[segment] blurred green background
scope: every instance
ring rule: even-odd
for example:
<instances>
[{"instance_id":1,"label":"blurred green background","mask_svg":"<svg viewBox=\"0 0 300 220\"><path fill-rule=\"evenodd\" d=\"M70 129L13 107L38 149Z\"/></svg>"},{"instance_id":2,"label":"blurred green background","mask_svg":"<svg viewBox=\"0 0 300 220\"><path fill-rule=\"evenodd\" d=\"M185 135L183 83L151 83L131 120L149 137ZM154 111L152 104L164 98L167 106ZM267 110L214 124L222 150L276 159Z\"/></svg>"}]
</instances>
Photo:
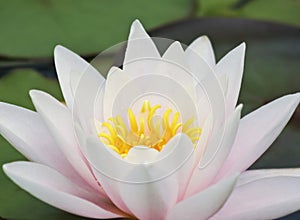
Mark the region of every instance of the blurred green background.
<instances>
[{"instance_id":1,"label":"blurred green background","mask_svg":"<svg viewBox=\"0 0 300 220\"><path fill-rule=\"evenodd\" d=\"M89 60L105 49L127 39L129 28L132 21L137 18L141 21L152 36L166 37L180 41L187 44L197 37L204 34L210 37L216 50L217 59L221 58L225 53L243 41L247 42L247 48L245 70L240 100L244 105L243 115L268 102L284 94L300 91L300 0L154 0L150 1L144 0L29 0L25 1L15 0L6 1L0 0L0 101L7 102L33 109L28 93L32 88L44 90L62 101L62 96L56 79L53 61L53 50L55 45L60 44L69 48ZM0 217L4 219L82 219L51 207L32 197L12 183L0 170ZM292 167L300 167L300 112L299 106L291 121L284 131L268 151L251 168ZM0 164L25 159L1 137L0 142ZM296 213L281 219L300 219L300 214Z\"/></svg>"}]
</instances>

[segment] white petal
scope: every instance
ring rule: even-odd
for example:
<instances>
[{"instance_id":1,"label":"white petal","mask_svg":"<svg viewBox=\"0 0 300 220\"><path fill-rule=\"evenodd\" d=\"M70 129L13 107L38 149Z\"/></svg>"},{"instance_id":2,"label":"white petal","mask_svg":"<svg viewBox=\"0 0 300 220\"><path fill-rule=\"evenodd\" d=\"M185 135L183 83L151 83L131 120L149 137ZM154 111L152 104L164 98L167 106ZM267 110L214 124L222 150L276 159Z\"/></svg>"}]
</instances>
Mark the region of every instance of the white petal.
<instances>
[{"instance_id":1,"label":"white petal","mask_svg":"<svg viewBox=\"0 0 300 220\"><path fill-rule=\"evenodd\" d=\"M243 119L242 117L234 144L230 153L218 175L218 179L231 174L231 173L244 171L250 166L262 155L278 136L291 117L300 100L300 93L289 95L282 97L266 105L247 115Z\"/></svg>"},{"instance_id":2,"label":"white petal","mask_svg":"<svg viewBox=\"0 0 300 220\"><path fill-rule=\"evenodd\" d=\"M27 162L16 162L12 163L6 164L3 167L5 173L17 184L22 188L41 200L55 207L77 215L94 218L111 218L122 217L121 212L117 210L109 200L94 193L90 193L79 187L56 171L46 166L37 163Z\"/></svg>"},{"instance_id":3,"label":"white petal","mask_svg":"<svg viewBox=\"0 0 300 220\"><path fill-rule=\"evenodd\" d=\"M87 146L88 159L91 164L95 174L101 184L111 199L119 208L128 213L132 213L138 218L146 219L151 218L163 218L172 205L174 205L179 195L179 185L180 171L185 168L186 161L192 156L193 146L187 136L183 135L178 135L170 141L170 145L176 145L173 150L161 155L156 162L145 164L135 164L129 163L111 153L107 149L99 140L93 139L88 139Z\"/></svg>"},{"instance_id":4,"label":"white petal","mask_svg":"<svg viewBox=\"0 0 300 220\"><path fill-rule=\"evenodd\" d=\"M168 77L174 80L184 87L185 89L192 98L194 100L196 100L195 88L197 83L198 83L196 78L189 72L188 62L187 64L185 53L181 45L177 40L176 42L174 42L169 46L165 52L162 57L162 61L158 66L156 71L154 72Z\"/></svg>"},{"instance_id":5,"label":"white petal","mask_svg":"<svg viewBox=\"0 0 300 220\"><path fill-rule=\"evenodd\" d=\"M211 131L213 124L212 115L210 115L212 114L208 115L204 122L203 126L201 127L202 131L201 135L200 136L200 140L199 140L195 149L195 155L194 168L199 167L199 164L200 160L203 156L207 147L209 138L210 138Z\"/></svg>"},{"instance_id":6,"label":"white petal","mask_svg":"<svg viewBox=\"0 0 300 220\"><path fill-rule=\"evenodd\" d=\"M54 56L55 64L59 81L62 91L63 95L68 107L72 109L74 94L80 78L84 72L89 71L97 71L88 63L79 56L73 52L62 46L55 46ZM99 77L104 81L104 79L99 73Z\"/></svg>"},{"instance_id":7,"label":"white petal","mask_svg":"<svg viewBox=\"0 0 300 220\"><path fill-rule=\"evenodd\" d=\"M176 105L173 110L180 112L181 117L182 121L187 121L193 116L197 116L197 111L195 103L193 98L190 94L180 82L178 82L174 79L164 75L158 74L144 74L139 77L124 82L122 86L116 89L116 90L111 97L110 94L105 94L105 103L110 103L110 106L104 108L106 112L105 117L117 116L118 115L125 119L127 118L127 112L128 108L132 108L133 104L143 103L140 101L148 100L155 105L156 104L161 104L163 108L167 108L169 106L174 106L173 102L177 104ZM115 79L119 75L124 73L120 71L115 71ZM127 77L120 76L122 79ZM118 81L114 84L117 85ZM139 110L141 106L140 104ZM110 91L111 89L107 90Z\"/></svg>"},{"instance_id":8,"label":"white petal","mask_svg":"<svg viewBox=\"0 0 300 220\"><path fill-rule=\"evenodd\" d=\"M137 20L135 20L132 25L131 27L126 49L124 61L123 65L123 69L127 71L128 72L141 73L145 71L149 71L150 68L151 70L151 66L133 65L128 65L131 63L135 61L135 60L151 58L160 58L160 55L155 45L152 40L146 32L143 27L141 23Z\"/></svg>"},{"instance_id":9,"label":"white petal","mask_svg":"<svg viewBox=\"0 0 300 220\"><path fill-rule=\"evenodd\" d=\"M193 146L188 137L178 135L169 141L159 155L158 159L164 160L169 154L173 154L174 156L173 160L167 162L175 168L177 164L184 162L179 168L172 170L173 173L170 172L169 176L166 176L149 183L141 184L125 184L120 186L121 197L128 207L134 214L134 215L140 219L164 219L170 208L174 206L176 201L180 199L182 191L183 191L189 176L193 160L189 157L183 159L184 151L193 151ZM154 174L152 170L156 169L155 174L160 172L165 169L164 161L159 167L155 167L155 165L144 166L144 172L136 172L136 170L132 170L128 175L144 175L150 177ZM131 196L134 194L139 195L135 197ZM179 149L177 148L186 148L184 149Z\"/></svg>"},{"instance_id":10,"label":"white petal","mask_svg":"<svg viewBox=\"0 0 300 220\"><path fill-rule=\"evenodd\" d=\"M213 152L207 154L211 157L211 158L207 164L201 165L201 159L200 161L200 165L195 169L191 179L185 196L187 197L199 192L213 183L214 178L215 178L227 157L230 151L236 135L240 119L242 104L236 108L234 113L227 119L225 126L224 134L220 133L219 135L223 135L222 144L216 149L207 147L206 151L210 151L213 149ZM217 145L217 143L214 144L214 137L210 140L213 144L211 146ZM203 157L206 157L205 153ZM220 131L223 132L223 130Z\"/></svg>"},{"instance_id":11,"label":"white petal","mask_svg":"<svg viewBox=\"0 0 300 220\"><path fill-rule=\"evenodd\" d=\"M217 137L219 131L224 125L223 123L225 119L226 114L225 110L225 99L221 84L216 75L214 71L197 53L192 50L186 50L187 61L191 72L197 80L198 84L196 88L197 92L200 96L197 101L197 105L199 110L198 114L205 115L206 117L211 114L213 117L213 126L211 130L211 137ZM205 163L207 161L201 160ZM220 136L219 142L221 138Z\"/></svg>"},{"instance_id":12,"label":"white petal","mask_svg":"<svg viewBox=\"0 0 300 220\"><path fill-rule=\"evenodd\" d=\"M175 63L176 63L184 68L186 68L187 64L185 59L186 59L183 48L182 47L180 43L181 42L175 41L169 46L165 52L162 57L163 59L171 61Z\"/></svg>"},{"instance_id":13,"label":"white petal","mask_svg":"<svg viewBox=\"0 0 300 220\"><path fill-rule=\"evenodd\" d=\"M104 120L106 120L111 117L115 115L113 111L116 98L122 90L123 88L132 78L126 71L116 67L112 67L109 71L106 82L105 87L103 103L104 107L103 106L104 113L103 111L104 116ZM137 83L135 86L135 90L139 90L139 86ZM124 111L127 112L127 109Z\"/></svg>"},{"instance_id":14,"label":"white petal","mask_svg":"<svg viewBox=\"0 0 300 220\"><path fill-rule=\"evenodd\" d=\"M213 68L215 65L216 64L214 52L210 41L208 37L206 36L201 36L192 42L187 49L187 51L190 50L194 51L196 53L206 61L209 65L209 66Z\"/></svg>"},{"instance_id":15,"label":"white petal","mask_svg":"<svg viewBox=\"0 0 300 220\"><path fill-rule=\"evenodd\" d=\"M50 133L38 113L16 106L4 103L0 103L0 131L3 136L20 152L26 157L30 160L44 164L52 167L58 170L64 174L70 177L75 175L74 169L70 165L66 158L62 155L61 151L53 139Z\"/></svg>"},{"instance_id":16,"label":"white petal","mask_svg":"<svg viewBox=\"0 0 300 220\"><path fill-rule=\"evenodd\" d=\"M276 219L296 211L300 209L300 193L299 189L300 181L300 169L264 170L247 171L241 175L231 195L220 211L213 216L210 220L225 219L230 219L234 220L245 219L253 220Z\"/></svg>"},{"instance_id":17,"label":"white petal","mask_svg":"<svg viewBox=\"0 0 300 220\"><path fill-rule=\"evenodd\" d=\"M71 109L74 123L78 123L84 130L90 134L96 134L95 123L95 119L103 120L103 99L104 93L105 81L99 72L96 71L90 66L82 75L78 83L75 93L73 108Z\"/></svg>"},{"instance_id":18,"label":"white petal","mask_svg":"<svg viewBox=\"0 0 300 220\"><path fill-rule=\"evenodd\" d=\"M130 149L127 155L124 159L129 162L137 164L148 163L154 162L156 160L159 153L156 149L150 148L146 146L135 146Z\"/></svg>"},{"instance_id":19,"label":"white petal","mask_svg":"<svg viewBox=\"0 0 300 220\"><path fill-rule=\"evenodd\" d=\"M164 219L167 213L175 204L177 199L178 189L178 183L175 182L175 178L173 176L169 176L155 181L150 183L140 184L126 183L120 184L119 188L121 197L126 205L135 216L139 219ZM144 171L138 174L134 170L128 175L143 175L151 177L151 172L149 172L150 167L145 166Z\"/></svg>"},{"instance_id":20,"label":"white petal","mask_svg":"<svg viewBox=\"0 0 300 220\"><path fill-rule=\"evenodd\" d=\"M54 98L48 94L40 91L35 90L31 90L30 95L37 111L43 119L48 128L64 155L77 172L92 186L96 189L100 189L88 166L75 138L72 117L70 110L65 106L59 102Z\"/></svg>"},{"instance_id":21,"label":"white petal","mask_svg":"<svg viewBox=\"0 0 300 220\"><path fill-rule=\"evenodd\" d=\"M214 70L215 64L213 65L208 63L206 59L202 55L196 47L197 47L197 44L191 44L185 51L186 61L190 70L200 82L204 77L205 77L210 74L214 74L215 76Z\"/></svg>"},{"instance_id":22,"label":"white petal","mask_svg":"<svg viewBox=\"0 0 300 220\"><path fill-rule=\"evenodd\" d=\"M181 164L180 169L176 169L176 177L177 175L176 183L177 181L179 186L178 193L178 197L177 201L179 201L183 199L184 195L185 192L190 180L191 175L193 171L193 168L195 160L195 155L196 157L194 146L191 141L189 137L188 137L184 134L178 134L171 139L162 150L158 156L158 159L162 159L172 154L175 156L173 160L174 165L182 163ZM184 153L186 158L183 157L183 154L184 150L179 148L185 148L185 151L190 150L188 151L193 152L192 155L191 155ZM184 163L182 162L180 161L184 161Z\"/></svg>"},{"instance_id":23,"label":"white petal","mask_svg":"<svg viewBox=\"0 0 300 220\"><path fill-rule=\"evenodd\" d=\"M167 218L168 220L175 219L192 219L203 220L207 219L212 215L223 205L230 194L235 184L238 175L234 175L218 183L195 195L179 203L172 209Z\"/></svg>"},{"instance_id":24,"label":"white petal","mask_svg":"<svg viewBox=\"0 0 300 220\"><path fill-rule=\"evenodd\" d=\"M244 66L244 62L245 52L246 47L245 43L242 43L227 54L218 62L215 68L215 72L220 79L221 81L225 74L227 79L227 84L226 103L226 109L227 115L231 113L235 108L238 99L241 83Z\"/></svg>"}]
</instances>

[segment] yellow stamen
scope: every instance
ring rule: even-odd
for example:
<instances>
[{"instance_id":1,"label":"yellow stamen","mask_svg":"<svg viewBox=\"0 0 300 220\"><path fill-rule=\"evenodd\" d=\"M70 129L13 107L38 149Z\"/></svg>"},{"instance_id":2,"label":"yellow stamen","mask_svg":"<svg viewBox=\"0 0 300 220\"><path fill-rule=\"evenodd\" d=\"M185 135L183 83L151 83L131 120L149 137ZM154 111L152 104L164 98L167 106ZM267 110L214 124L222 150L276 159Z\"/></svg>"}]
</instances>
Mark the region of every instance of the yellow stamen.
<instances>
[{"instance_id":1,"label":"yellow stamen","mask_svg":"<svg viewBox=\"0 0 300 220\"><path fill-rule=\"evenodd\" d=\"M134 114L132 110L130 109L128 109L128 114L130 125L131 130L135 132L136 133L138 132L138 128L136 119Z\"/></svg>"},{"instance_id":2,"label":"yellow stamen","mask_svg":"<svg viewBox=\"0 0 300 220\"><path fill-rule=\"evenodd\" d=\"M135 146L141 145L161 151L170 139L180 132L185 133L195 145L199 139L202 131L200 128L192 127L191 126L195 118L191 118L184 123L180 122L180 115L177 111L171 118L172 109L168 109L163 112L162 117L157 117L154 122L154 116L156 112L162 106L158 105L151 107L150 102L146 100L143 103L139 114L135 115L131 108L128 109L128 127L120 116L109 118L107 122L102 123L102 127L106 130L98 134L99 138L104 141L105 144L123 157L126 157L130 149Z\"/></svg>"},{"instance_id":3,"label":"yellow stamen","mask_svg":"<svg viewBox=\"0 0 300 220\"><path fill-rule=\"evenodd\" d=\"M183 126L182 128L182 132L185 132L190 126L193 122L194 120L193 116L192 118L191 118L187 121L186 122Z\"/></svg>"}]
</instances>

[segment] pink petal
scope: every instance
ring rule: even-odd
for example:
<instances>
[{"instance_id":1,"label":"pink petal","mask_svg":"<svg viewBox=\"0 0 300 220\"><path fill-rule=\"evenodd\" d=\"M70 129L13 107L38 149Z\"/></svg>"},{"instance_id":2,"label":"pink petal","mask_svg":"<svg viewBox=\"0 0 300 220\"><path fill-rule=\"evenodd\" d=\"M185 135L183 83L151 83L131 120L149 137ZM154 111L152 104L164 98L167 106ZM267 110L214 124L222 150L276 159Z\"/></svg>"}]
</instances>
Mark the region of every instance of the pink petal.
<instances>
[{"instance_id":1,"label":"pink petal","mask_svg":"<svg viewBox=\"0 0 300 220\"><path fill-rule=\"evenodd\" d=\"M79 187L59 173L51 168L37 163L29 162L15 162L3 165L4 172L17 184L22 188L41 200L55 207L77 215L93 218L115 218L124 216L118 209L117 210L108 199L94 193L90 193Z\"/></svg>"},{"instance_id":2,"label":"pink petal","mask_svg":"<svg viewBox=\"0 0 300 220\"><path fill-rule=\"evenodd\" d=\"M40 91L35 90L31 90L30 95L37 111L47 126L64 155L77 172L95 189L99 190L100 188L91 172L90 168L80 150L76 141L74 131L72 117L70 110L65 106L59 102L54 98L48 94Z\"/></svg>"},{"instance_id":3,"label":"pink petal","mask_svg":"<svg viewBox=\"0 0 300 220\"><path fill-rule=\"evenodd\" d=\"M212 155L211 158L207 159L207 163L203 164L201 162L202 158L199 165L195 169L190 181L185 197L187 197L199 192L210 185L213 181L217 174L219 170L222 166L228 155L230 151L235 138L239 123L242 106L241 105L236 108L235 112L226 120L224 133L219 134L220 136L223 135L223 137L220 147L213 149L212 147L205 150L208 151L213 150L213 152L207 155ZM218 147L218 143L214 143L214 137L209 141L213 141L211 146L216 146ZM223 132L223 130L220 131Z\"/></svg>"},{"instance_id":4,"label":"pink petal","mask_svg":"<svg viewBox=\"0 0 300 220\"><path fill-rule=\"evenodd\" d=\"M4 103L0 103L0 131L3 136L20 152L26 157L30 160L51 166L69 177L73 176L75 178L76 174L73 168L62 154L61 151L55 142L47 128L38 113L32 111L27 109L12 105Z\"/></svg>"},{"instance_id":5,"label":"pink petal","mask_svg":"<svg viewBox=\"0 0 300 220\"><path fill-rule=\"evenodd\" d=\"M84 60L79 56L73 52L62 46L55 46L54 56L55 64L60 85L63 95L68 107L72 109L75 92L77 86L81 76L87 71L97 72L89 63ZM104 79L99 73L99 77L104 81Z\"/></svg>"},{"instance_id":6,"label":"pink petal","mask_svg":"<svg viewBox=\"0 0 300 220\"><path fill-rule=\"evenodd\" d=\"M282 97L258 109L242 118L240 124L234 144L230 153L218 175L217 180L236 172L240 172L246 170L250 166L264 153L277 137L289 120L298 104L300 100L300 93L289 95Z\"/></svg>"},{"instance_id":7,"label":"pink petal","mask_svg":"<svg viewBox=\"0 0 300 220\"><path fill-rule=\"evenodd\" d=\"M215 71L219 79L222 81L222 78L225 74L228 81L227 89L226 100L226 109L227 115L231 113L235 108L238 99L241 83L244 65L244 61L245 53L246 46L244 42L227 54L218 62L215 68Z\"/></svg>"},{"instance_id":8,"label":"pink petal","mask_svg":"<svg viewBox=\"0 0 300 220\"><path fill-rule=\"evenodd\" d=\"M299 189L300 181L300 169L260 170L247 171L241 175L236 186L231 195L225 204L210 220L224 219L239 220L239 219L252 220L276 219L296 211L300 209L300 193Z\"/></svg>"},{"instance_id":9,"label":"pink petal","mask_svg":"<svg viewBox=\"0 0 300 220\"><path fill-rule=\"evenodd\" d=\"M168 215L167 220L178 219L191 219L204 220L208 218L212 215L223 205L230 194L235 184L238 175L234 175L222 181L193 196L186 199L179 203L172 209Z\"/></svg>"}]
</instances>

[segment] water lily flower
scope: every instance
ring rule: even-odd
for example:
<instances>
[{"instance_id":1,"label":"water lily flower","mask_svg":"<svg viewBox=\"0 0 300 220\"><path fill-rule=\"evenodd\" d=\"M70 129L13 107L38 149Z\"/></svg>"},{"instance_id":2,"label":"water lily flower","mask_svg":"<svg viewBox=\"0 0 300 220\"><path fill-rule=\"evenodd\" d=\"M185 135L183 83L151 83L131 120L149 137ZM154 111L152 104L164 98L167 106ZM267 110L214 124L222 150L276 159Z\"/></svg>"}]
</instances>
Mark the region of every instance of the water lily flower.
<instances>
[{"instance_id":1,"label":"water lily flower","mask_svg":"<svg viewBox=\"0 0 300 220\"><path fill-rule=\"evenodd\" d=\"M55 207L77 215L96 219L111 218L159 219L274 219L298 210L300 206L300 169L247 170L267 149L280 133L289 120L300 101L300 93L282 96L240 119L242 105L236 106L243 72L245 49L244 43L236 47L216 63L214 53L209 39L205 36L199 37L184 50L179 42L173 42L161 56L152 40L147 34L139 21L133 21L122 67L111 67L106 79L93 67L77 55L62 46L57 46L54 53L55 63L61 89L65 100L65 105L45 92L34 90L29 92L37 112L5 103L0 103L0 132L11 144L29 160L8 163L3 165L4 172L14 182L37 198Z\"/></svg>"}]
</instances>

